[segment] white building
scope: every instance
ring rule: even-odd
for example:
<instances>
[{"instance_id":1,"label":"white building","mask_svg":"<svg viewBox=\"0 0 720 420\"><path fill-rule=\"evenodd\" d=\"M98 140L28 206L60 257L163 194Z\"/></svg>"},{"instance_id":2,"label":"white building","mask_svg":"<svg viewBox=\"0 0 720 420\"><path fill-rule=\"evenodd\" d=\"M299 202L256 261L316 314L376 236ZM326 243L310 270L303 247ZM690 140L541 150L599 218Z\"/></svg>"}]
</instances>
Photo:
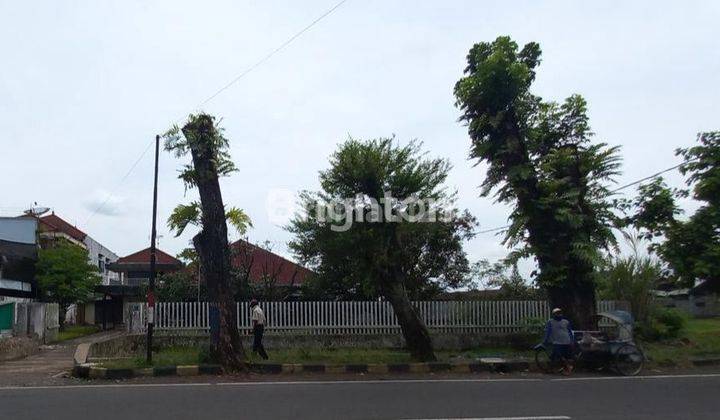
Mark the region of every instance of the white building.
<instances>
[{"instance_id":1,"label":"white building","mask_svg":"<svg viewBox=\"0 0 720 420\"><path fill-rule=\"evenodd\" d=\"M107 265L112 263L119 259L117 255L84 232L62 219L54 213L46 216L39 217L38 235L39 234L41 247L50 245L50 243L58 238L62 238L82 247L87 249L90 262L97 267L102 278L102 285L119 284L120 280L118 273L108 270Z\"/></svg>"}]
</instances>

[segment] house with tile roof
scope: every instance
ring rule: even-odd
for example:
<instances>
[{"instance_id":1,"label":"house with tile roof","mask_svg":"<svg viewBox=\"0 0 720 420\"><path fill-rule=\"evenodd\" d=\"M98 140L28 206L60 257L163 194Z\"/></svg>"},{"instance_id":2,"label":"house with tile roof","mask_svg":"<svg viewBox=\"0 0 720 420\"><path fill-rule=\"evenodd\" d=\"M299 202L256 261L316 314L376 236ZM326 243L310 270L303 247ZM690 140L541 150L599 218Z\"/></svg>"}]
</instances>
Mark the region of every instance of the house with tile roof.
<instances>
[{"instance_id":1,"label":"house with tile roof","mask_svg":"<svg viewBox=\"0 0 720 420\"><path fill-rule=\"evenodd\" d=\"M234 268L246 273L249 283L258 286L280 287L292 289L297 289L312 275L312 271L271 251L241 239L231 244L232 264Z\"/></svg>"},{"instance_id":2,"label":"house with tile roof","mask_svg":"<svg viewBox=\"0 0 720 420\"><path fill-rule=\"evenodd\" d=\"M119 258L113 263L108 266L108 269L119 274L119 284L127 286L137 286L148 283L150 275L150 248L146 248L129 255ZM156 271L158 278L163 274L177 271L183 268L184 264L178 259L159 249L156 249Z\"/></svg>"}]
</instances>

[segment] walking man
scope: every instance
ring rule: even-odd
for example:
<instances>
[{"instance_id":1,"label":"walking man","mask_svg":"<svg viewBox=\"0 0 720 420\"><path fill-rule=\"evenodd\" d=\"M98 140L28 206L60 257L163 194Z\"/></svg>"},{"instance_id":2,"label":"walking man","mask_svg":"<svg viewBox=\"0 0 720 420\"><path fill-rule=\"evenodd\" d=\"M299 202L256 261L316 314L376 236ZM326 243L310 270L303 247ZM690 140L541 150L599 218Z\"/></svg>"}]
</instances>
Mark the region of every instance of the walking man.
<instances>
[{"instance_id":1,"label":"walking man","mask_svg":"<svg viewBox=\"0 0 720 420\"><path fill-rule=\"evenodd\" d=\"M564 366L561 372L565 375L571 375L573 368L572 361L575 342L570 321L564 317L560 308L556 308L552 310L552 318L547 322L546 327L544 342L553 346L551 358L553 362L562 361Z\"/></svg>"},{"instance_id":2,"label":"walking man","mask_svg":"<svg viewBox=\"0 0 720 420\"><path fill-rule=\"evenodd\" d=\"M265 350L262 342L266 320L263 310L260 307L256 299L252 299L250 303L251 313L251 319L253 326L253 333L254 337L253 344L253 351L259 354L263 359L267 360L268 356Z\"/></svg>"}]
</instances>

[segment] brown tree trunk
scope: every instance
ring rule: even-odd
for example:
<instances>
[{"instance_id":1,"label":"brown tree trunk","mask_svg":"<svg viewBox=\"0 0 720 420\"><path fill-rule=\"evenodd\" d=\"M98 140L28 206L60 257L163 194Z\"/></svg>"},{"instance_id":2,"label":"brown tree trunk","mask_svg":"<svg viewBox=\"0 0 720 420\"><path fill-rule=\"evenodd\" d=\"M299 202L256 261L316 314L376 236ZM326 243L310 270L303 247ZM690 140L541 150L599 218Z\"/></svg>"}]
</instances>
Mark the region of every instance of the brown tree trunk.
<instances>
[{"instance_id":1,"label":"brown tree trunk","mask_svg":"<svg viewBox=\"0 0 720 420\"><path fill-rule=\"evenodd\" d=\"M211 333L213 352L219 363L229 370L244 370L246 357L238 332L234 298L230 288L231 265L230 260L230 251L227 239L227 227L223 202L215 162L216 151L212 137L216 135L213 120L208 116L201 116L182 128L185 137L194 139L190 144L194 170L202 208L202 230L192 239L198 255L202 276L207 285L210 301L216 304L216 312L213 317L218 319L211 323Z\"/></svg>"},{"instance_id":2,"label":"brown tree trunk","mask_svg":"<svg viewBox=\"0 0 720 420\"><path fill-rule=\"evenodd\" d=\"M383 284L382 290L384 295L391 304L400 325L402 333L406 343L407 348L414 360L423 362L436 360L433 348L432 341L427 328L419 313L412 305L404 286L401 282L393 282L389 284Z\"/></svg>"},{"instance_id":3,"label":"brown tree trunk","mask_svg":"<svg viewBox=\"0 0 720 420\"><path fill-rule=\"evenodd\" d=\"M596 317L596 302L594 288L591 284L583 283L571 288L566 286L554 287L548 288L548 295L551 307L553 308L557 307L562 309L564 314L572 323L573 328L577 330L595 330L597 326Z\"/></svg>"},{"instance_id":4,"label":"brown tree trunk","mask_svg":"<svg viewBox=\"0 0 720 420\"><path fill-rule=\"evenodd\" d=\"M402 251L402 245L394 226L391 224L388 245L385 250L379 251L386 257L381 259L388 265L379 268L377 275L380 283L381 292L390 303L397 318L408 350L414 360L423 362L436 360L431 337L425 323L415 307L413 307L404 284L405 273L402 267L397 266L402 259L396 254Z\"/></svg>"}]
</instances>

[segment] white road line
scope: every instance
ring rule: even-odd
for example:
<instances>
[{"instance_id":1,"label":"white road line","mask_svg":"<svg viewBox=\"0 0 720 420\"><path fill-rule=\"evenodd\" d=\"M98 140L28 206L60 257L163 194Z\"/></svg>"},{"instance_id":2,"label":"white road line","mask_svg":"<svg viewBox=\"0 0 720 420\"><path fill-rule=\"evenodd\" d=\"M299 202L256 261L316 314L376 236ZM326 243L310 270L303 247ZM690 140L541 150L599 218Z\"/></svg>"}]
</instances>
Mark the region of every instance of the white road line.
<instances>
[{"instance_id":1,"label":"white road line","mask_svg":"<svg viewBox=\"0 0 720 420\"><path fill-rule=\"evenodd\" d=\"M544 380L540 379L526 378L486 379L476 379L469 378L465 379L405 379L383 380L344 380L322 381L278 381L256 382L225 382L215 383L219 386L241 386L264 385L326 385L349 384L396 384L419 383L491 383L496 382L500 383L513 382L540 382Z\"/></svg>"},{"instance_id":2,"label":"white road line","mask_svg":"<svg viewBox=\"0 0 720 420\"><path fill-rule=\"evenodd\" d=\"M405 419L408 420L571 420L571 417L565 416L527 416L523 417L493 417L471 418L444 418L440 419L438 418L428 419Z\"/></svg>"},{"instance_id":3,"label":"white road line","mask_svg":"<svg viewBox=\"0 0 720 420\"><path fill-rule=\"evenodd\" d=\"M624 376L602 377L582 377L560 378L553 378L549 380L555 382L570 381L596 381L619 380L640 380L663 379L701 378L707 378L720 377L720 374L681 374L677 375L660 375L638 376L622 377Z\"/></svg>"},{"instance_id":4,"label":"white road line","mask_svg":"<svg viewBox=\"0 0 720 420\"><path fill-rule=\"evenodd\" d=\"M175 387L214 386L239 387L266 386L333 385L391 384L426 383L486 383L539 382L586 381L621 380L647 380L670 379L703 378L713 378L720 377L720 374L686 374L684 375L666 375L623 377L587 377L543 379L537 378L476 379L402 379L380 380L352 380L320 381L276 381L254 382L228 382L212 383L208 382L188 383L149 383L143 384L123 383L80 385L17 386L10 386L0 387L0 391L11 390L33 390L66 389L118 388L152 388Z\"/></svg>"}]
</instances>

